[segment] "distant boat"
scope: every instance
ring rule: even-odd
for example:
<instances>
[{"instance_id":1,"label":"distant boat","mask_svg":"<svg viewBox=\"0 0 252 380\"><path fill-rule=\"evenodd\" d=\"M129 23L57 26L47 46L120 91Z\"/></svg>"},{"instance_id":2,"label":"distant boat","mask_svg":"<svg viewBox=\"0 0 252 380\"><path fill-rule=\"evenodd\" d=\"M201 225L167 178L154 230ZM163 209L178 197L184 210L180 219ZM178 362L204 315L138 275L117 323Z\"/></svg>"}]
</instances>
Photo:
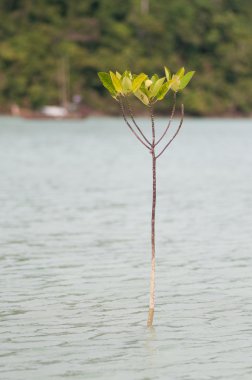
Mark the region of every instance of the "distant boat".
<instances>
[{"instance_id":1,"label":"distant boat","mask_svg":"<svg viewBox=\"0 0 252 380\"><path fill-rule=\"evenodd\" d=\"M47 105L43 106L40 110L33 110L19 107L17 104L11 104L11 114L14 116L18 116L29 119L80 119L89 116L92 111L88 106L81 105L81 95L77 94L73 96L72 102L69 101L70 95L70 79L68 63L66 58L62 58L59 70L59 101L60 105Z\"/></svg>"},{"instance_id":2,"label":"distant boat","mask_svg":"<svg viewBox=\"0 0 252 380\"><path fill-rule=\"evenodd\" d=\"M68 111L65 107L54 105L49 106L45 106L40 110L38 111L22 108L15 104L11 105L11 115L18 117L21 117L27 119L80 119L88 117L89 115L93 113L93 110L87 107L83 106L77 111Z\"/></svg>"},{"instance_id":3,"label":"distant boat","mask_svg":"<svg viewBox=\"0 0 252 380\"><path fill-rule=\"evenodd\" d=\"M50 118L64 118L68 116L68 111L65 107L59 106L44 106L41 110L42 115L43 115Z\"/></svg>"},{"instance_id":4,"label":"distant boat","mask_svg":"<svg viewBox=\"0 0 252 380\"><path fill-rule=\"evenodd\" d=\"M66 58L62 58L61 65L59 73L60 80L61 94L61 101L62 105L61 106L57 105L47 105L42 108L40 112L44 116L50 118L66 118L70 115L69 108L69 83L70 83L69 76L69 71L68 62Z\"/></svg>"}]
</instances>

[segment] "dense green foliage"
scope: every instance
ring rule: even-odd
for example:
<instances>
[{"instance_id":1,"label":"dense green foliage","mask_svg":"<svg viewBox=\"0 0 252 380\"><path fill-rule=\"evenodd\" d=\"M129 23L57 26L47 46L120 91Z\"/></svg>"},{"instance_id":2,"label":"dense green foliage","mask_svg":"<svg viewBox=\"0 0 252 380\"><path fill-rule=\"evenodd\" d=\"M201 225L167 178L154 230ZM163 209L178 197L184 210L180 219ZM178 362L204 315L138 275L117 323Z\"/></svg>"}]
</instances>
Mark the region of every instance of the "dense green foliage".
<instances>
[{"instance_id":1,"label":"dense green foliage","mask_svg":"<svg viewBox=\"0 0 252 380\"><path fill-rule=\"evenodd\" d=\"M0 5L1 26L0 31L0 106L4 108L15 102L21 106L37 108L45 104L59 104L61 100L64 73L68 73L69 81L66 86L70 97L81 93L84 104L96 110L111 112L119 112L118 107L111 99L97 77L97 71L119 70L123 71L129 67L135 72L157 73L162 74L164 64L173 70L186 64L186 69L197 70L197 75L190 86L190 90L185 90L182 96L188 113L199 115L216 115L237 113L250 114L252 109L252 78L251 74L252 52L252 9L251 0L123 0L1 0ZM160 111L165 112L167 105L159 102L158 106Z\"/></svg>"}]
</instances>

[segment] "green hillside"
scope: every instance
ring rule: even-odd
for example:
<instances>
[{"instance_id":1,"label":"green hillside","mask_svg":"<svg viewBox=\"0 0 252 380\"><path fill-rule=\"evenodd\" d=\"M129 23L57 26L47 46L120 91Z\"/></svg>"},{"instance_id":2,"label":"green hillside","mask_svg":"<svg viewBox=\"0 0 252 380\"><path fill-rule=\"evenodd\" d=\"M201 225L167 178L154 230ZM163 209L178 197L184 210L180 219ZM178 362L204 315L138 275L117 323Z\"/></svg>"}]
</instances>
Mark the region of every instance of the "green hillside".
<instances>
[{"instance_id":1,"label":"green hillside","mask_svg":"<svg viewBox=\"0 0 252 380\"><path fill-rule=\"evenodd\" d=\"M251 0L85 0L0 0L0 108L6 111L14 102L21 106L35 109L47 104L60 104L62 100L62 86L66 89L69 99L76 95L81 95L83 104L95 110L114 114L119 110L103 88L97 76L97 71L106 71L110 69L122 71L128 68L135 72L156 72L162 74L164 64L174 70L185 64L186 70L196 70L197 74L190 85L190 90L184 92L183 99L186 104L186 113L193 115L226 115L237 114L248 115L252 113L252 5ZM165 105L161 103L159 112L165 112Z\"/></svg>"}]
</instances>

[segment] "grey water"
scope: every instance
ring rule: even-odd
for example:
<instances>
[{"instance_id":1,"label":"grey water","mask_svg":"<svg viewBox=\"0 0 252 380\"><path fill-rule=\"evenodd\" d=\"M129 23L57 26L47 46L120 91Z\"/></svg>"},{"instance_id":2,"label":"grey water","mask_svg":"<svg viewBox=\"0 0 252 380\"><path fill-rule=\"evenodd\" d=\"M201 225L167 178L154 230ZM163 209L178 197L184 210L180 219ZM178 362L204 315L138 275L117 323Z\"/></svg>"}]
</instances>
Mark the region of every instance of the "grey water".
<instances>
[{"instance_id":1,"label":"grey water","mask_svg":"<svg viewBox=\"0 0 252 380\"><path fill-rule=\"evenodd\" d=\"M170 147L157 161L157 272L155 326L151 329L146 328L150 267L151 155L134 137L120 118L92 118L81 121L35 121L0 117L0 380L95 379L124 380L252 380L252 120L193 119L187 118L179 135ZM157 119L157 135L161 135L166 123L166 119ZM146 119L139 119L146 133L150 133L150 122Z\"/></svg>"}]
</instances>

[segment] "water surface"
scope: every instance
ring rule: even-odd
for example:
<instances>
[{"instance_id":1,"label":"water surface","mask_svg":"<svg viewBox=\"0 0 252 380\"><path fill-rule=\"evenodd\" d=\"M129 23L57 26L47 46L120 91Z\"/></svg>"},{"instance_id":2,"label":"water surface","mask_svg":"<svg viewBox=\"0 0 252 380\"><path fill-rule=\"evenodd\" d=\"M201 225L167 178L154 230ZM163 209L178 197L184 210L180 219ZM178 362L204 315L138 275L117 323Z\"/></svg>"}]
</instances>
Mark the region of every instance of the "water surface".
<instances>
[{"instance_id":1,"label":"water surface","mask_svg":"<svg viewBox=\"0 0 252 380\"><path fill-rule=\"evenodd\" d=\"M98 379L111 380L211 380L251 380L252 376L252 251L252 148L252 126L250 120L187 119L179 136L170 149L158 161L157 240L157 278L155 328L146 329L148 302L150 259L151 156L128 131L121 119L94 118L83 121L28 121L11 118L0 118L0 125L0 352L0 380ZM158 134L162 133L166 121L161 118L158 122ZM147 132L151 129L148 120L139 120Z\"/></svg>"}]
</instances>

